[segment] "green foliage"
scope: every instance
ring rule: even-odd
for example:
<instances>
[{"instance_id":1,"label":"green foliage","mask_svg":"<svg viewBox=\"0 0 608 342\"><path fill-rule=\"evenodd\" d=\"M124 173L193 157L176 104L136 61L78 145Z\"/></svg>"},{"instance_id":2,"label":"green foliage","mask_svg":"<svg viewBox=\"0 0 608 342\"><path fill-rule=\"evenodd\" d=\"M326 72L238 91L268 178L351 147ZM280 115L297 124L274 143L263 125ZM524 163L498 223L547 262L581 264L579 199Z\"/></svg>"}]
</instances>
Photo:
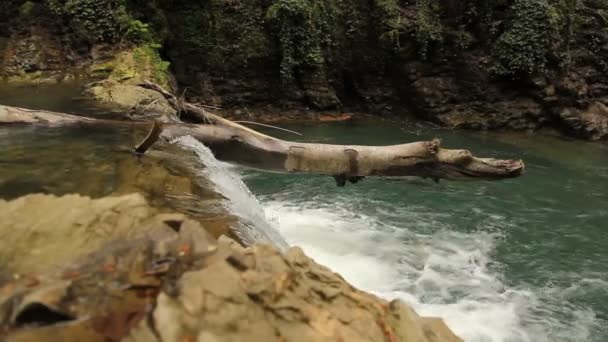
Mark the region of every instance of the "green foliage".
<instances>
[{"instance_id":1,"label":"green foliage","mask_svg":"<svg viewBox=\"0 0 608 342\"><path fill-rule=\"evenodd\" d=\"M25 1L19 8L19 15L23 17L31 15L33 12L35 7L35 3L31 1Z\"/></svg>"},{"instance_id":2,"label":"green foliage","mask_svg":"<svg viewBox=\"0 0 608 342\"><path fill-rule=\"evenodd\" d=\"M153 80L155 82L162 85L167 85L169 81L168 74L170 63L165 61L161 58L158 50L161 46L157 44L144 44L133 51L133 56L137 66L147 66L151 69L149 73L150 73Z\"/></svg>"},{"instance_id":3,"label":"green foliage","mask_svg":"<svg viewBox=\"0 0 608 342\"><path fill-rule=\"evenodd\" d=\"M388 47L392 46L399 47L400 43L401 27L402 29L401 18L399 10L399 0L376 0L372 2L374 5L371 14L372 19L375 24L375 30L377 35L383 43L386 43Z\"/></svg>"},{"instance_id":4,"label":"green foliage","mask_svg":"<svg viewBox=\"0 0 608 342\"><path fill-rule=\"evenodd\" d=\"M126 0L125 8L131 21L130 25L124 25L124 27L132 26L130 31L135 33L135 36L144 41L164 42L168 37L170 30L166 15L168 11L163 10L161 6L164 0ZM173 3L173 0L166 0L170 3Z\"/></svg>"},{"instance_id":5,"label":"green foliage","mask_svg":"<svg viewBox=\"0 0 608 342\"><path fill-rule=\"evenodd\" d=\"M242 74L243 69L278 74L287 85L303 81L302 76L339 81L360 75L381 74L397 61L440 57L444 51L492 51L492 73L512 78L522 77L557 69L567 70L573 62L571 51L583 46L599 55L606 43L607 31L590 30L592 17L583 15L587 9L580 5L583 0L292 0L16 0L0 1L0 15L38 13L42 3L68 27L93 43L103 42L113 44L124 50L144 46L148 55L158 57L159 76L167 66L158 56L161 49L157 44L163 44L166 54L181 61L180 70L187 74L192 70L229 76Z\"/></svg>"},{"instance_id":6,"label":"green foliage","mask_svg":"<svg viewBox=\"0 0 608 342\"><path fill-rule=\"evenodd\" d=\"M264 9L257 1L243 0L226 1L222 0L210 0L203 2L193 2L183 3L177 8L166 8L165 11L170 12L169 25L172 32L170 38L195 63L218 72L231 72L240 73L253 60L270 54L266 35L264 29Z\"/></svg>"},{"instance_id":7,"label":"green foliage","mask_svg":"<svg viewBox=\"0 0 608 342\"><path fill-rule=\"evenodd\" d=\"M582 5L580 0L554 0L553 5L557 18L557 28L559 31L561 49L559 53L559 67L564 70L568 70L572 63L571 49L576 40L577 32L579 31L581 23L578 13Z\"/></svg>"},{"instance_id":8,"label":"green foliage","mask_svg":"<svg viewBox=\"0 0 608 342\"><path fill-rule=\"evenodd\" d=\"M544 72L547 66L547 58L558 31L558 17L554 8L545 0L515 0L512 10L512 17L509 27L499 38L495 44L493 52L496 62L492 69L495 74L514 78Z\"/></svg>"},{"instance_id":9,"label":"green foliage","mask_svg":"<svg viewBox=\"0 0 608 342\"><path fill-rule=\"evenodd\" d=\"M271 24L272 35L276 40L281 58L280 71L281 79L286 83L290 83L302 76L309 78L332 78L328 73L335 73L334 77L340 78L343 69L354 72L365 70L381 71L389 56L399 48L402 29L398 0L355 0L349 1L275 0L266 11L266 19Z\"/></svg>"},{"instance_id":10,"label":"green foliage","mask_svg":"<svg viewBox=\"0 0 608 342\"><path fill-rule=\"evenodd\" d=\"M116 5L115 1L110 0L106 1L88 0L47 0L47 4L53 13L68 20L71 25L82 35L94 41L115 41L118 37L118 25L114 10Z\"/></svg>"},{"instance_id":11,"label":"green foliage","mask_svg":"<svg viewBox=\"0 0 608 342\"><path fill-rule=\"evenodd\" d=\"M433 43L441 43L443 40L443 35L442 33L443 29L439 14L440 12L440 3L435 0L416 0L416 7L417 12L416 21L416 25L415 36L419 46L419 51L421 58L426 59L428 54L429 46Z\"/></svg>"},{"instance_id":12,"label":"green foliage","mask_svg":"<svg viewBox=\"0 0 608 342\"><path fill-rule=\"evenodd\" d=\"M119 33L119 37L121 41L127 41L136 43L145 42L154 42L154 37L149 28L148 24L136 19L133 19L127 12L126 7L121 5L115 12L117 29Z\"/></svg>"},{"instance_id":13,"label":"green foliage","mask_svg":"<svg viewBox=\"0 0 608 342\"><path fill-rule=\"evenodd\" d=\"M276 28L280 46L281 57L280 74L283 81L290 83L294 81L294 75L299 72L316 72L324 66L324 59L321 48L321 41L323 36L323 32L320 18L323 14L318 2L313 0L277 0L273 5L268 8L266 16L268 19Z\"/></svg>"},{"instance_id":14,"label":"green foliage","mask_svg":"<svg viewBox=\"0 0 608 342\"><path fill-rule=\"evenodd\" d=\"M126 10L126 0L46 0L46 3L51 12L67 21L75 30L83 36L94 42L109 42L113 43L127 41L136 42L152 41L152 36L148 29L148 25L138 20L133 19Z\"/></svg>"}]
</instances>

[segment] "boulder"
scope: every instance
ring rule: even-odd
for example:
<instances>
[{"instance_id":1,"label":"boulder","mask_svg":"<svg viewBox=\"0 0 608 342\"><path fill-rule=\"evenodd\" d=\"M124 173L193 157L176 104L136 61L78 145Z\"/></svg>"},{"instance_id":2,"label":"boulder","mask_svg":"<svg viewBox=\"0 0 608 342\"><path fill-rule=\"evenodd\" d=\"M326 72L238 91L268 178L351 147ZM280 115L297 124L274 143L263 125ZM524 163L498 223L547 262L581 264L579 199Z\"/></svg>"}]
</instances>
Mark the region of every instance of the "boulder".
<instances>
[{"instance_id":1,"label":"boulder","mask_svg":"<svg viewBox=\"0 0 608 342\"><path fill-rule=\"evenodd\" d=\"M96 83L91 87L87 89L88 93L101 102L110 104L124 110L134 116L145 117L153 117L165 121L176 121L175 111L164 97L160 93L132 84L124 84L111 80L107 80L103 82Z\"/></svg>"},{"instance_id":2,"label":"boulder","mask_svg":"<svg viewBox=\"0 0 608 342\"><path fill-rule=\"evenodd\" d=\"M7 269L20 273L38 273L54 267L62 266L75 257L98 250L109 240L126 239L145 229L153 223L158 210L149 206L141 194L132 194L116 197L107 197L96 199L78 195L59 196L36 194L22 197L8 202L0 199L0 236L3 246L0 250L0 269Z\"/></svg>"},{"instance_id":3,"label":"boulder","mask_svg":"<svg viewBox=\"0 0 608 342\"><path fill-rule=\"evenodd\" d=\"M204 256L216 250L215 241L197 222L179 214L155 214L139 194L122 197L86 200L73 210L58 201L74 201L73 195L57 198L46 196L45 201L54 206L46 211L47 220L35 220L31 227L26 223L16 228L49 237L44 241L34 241L33 247L49 251L43 255L22 253L17 257L37 261L40 265L25 267L16 259L20 272L14 273L0 285L0 333L5 341L116 341L127 335L130 330L143 319L155 304L157 295L163 290L171 293L172 284L187 270L201 268ZM15 200L8 203L13 214L36 212L38 197L29 196L22 200ZM23 237L22 233L2 226L3 236ZM86 211L92 211L91 217L87 217ZM55 235L50 230L58 230Z\"/></svg>"},{"instance_id":4,"label":"boulder","mask_svg":"<svg viewBox=\"0 0 608 342\"><path fill-rule=\"evenodd\" d=\"M460 341L439 319L421 318L410 307L399 301L387 302L373 295L361 291L348 284L342 277L307 257L300 248L295 247L282 254L271 246L258 245L245 249L232 245L239 249L233 248L221 262L215 262L200 270L186 273L177 284L177 295L160 294L156 308L151 316L159 335L158 341L202 340L207 341L410 341L428 342L437 341ZM131 335L129 341L145 341L140 336L152 336L143 332L148 326L141 324Z\"/></svg>"},{"instance_id":5,"label":"boulder","mask_svg":"<svg viewBox=\"0 0 608 342\"><path fill-rule=\"evenodd\" d=\"M92 83L88 89L88 93L98 100L121 108L133 115L159 117L169 121L175 120L175 110L163 96L157 92L137 86L147 81L152 81L166 87L170 87L170 78L166 69L168 64L160 59L157 51L150 47L145 45L111 55L94 62L90 67L88 73L94 78L100 79L102 81ZM107 52L100 52L101 55L107 55Z\"/></svg>"},{"instance_id":6,"label":"boulder","mask_svg":"<svg viewBox=\"0 0 608 342\"><path fill-rule=\"evenodd\" d=\"M440 319L420 317L402 301L389 302L354 288L340 276L309 258L297 247L282 253L273 246L257 245L245 248L225 237L216 240L197 222L181 214L161 214L149 207L139 194L93 200L75 195L60 197L41 195L31 195L0 204L2 239L9 244L8 254L1 260L14 270L28 271L4 277L0 287L0 332L7 341L43 340L48 341L283 341L378 341L455 342L461 340L450 331ZM14 254L13 244L44 252Z\"/></svg>"}]
</instances>

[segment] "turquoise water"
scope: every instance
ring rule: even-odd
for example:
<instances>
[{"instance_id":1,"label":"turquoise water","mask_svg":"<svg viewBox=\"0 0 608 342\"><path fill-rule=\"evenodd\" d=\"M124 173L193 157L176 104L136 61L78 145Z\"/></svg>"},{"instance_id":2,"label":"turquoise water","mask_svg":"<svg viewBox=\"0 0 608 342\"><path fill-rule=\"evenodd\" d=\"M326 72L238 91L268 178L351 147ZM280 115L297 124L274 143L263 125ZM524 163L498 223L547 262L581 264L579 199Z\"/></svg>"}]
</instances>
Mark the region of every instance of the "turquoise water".
<instances>
[{"instance_id":1,"label":"turquoise water","mask_svg":"<svg viewBox=\"0 0 608 342\"><path fill-rule=\"evenodd\" d=\"M303 247L307 254L336 271L357 286L387 298L400 298L414 306L420 314L443 317L451 328L468 342L563 341L608 342L608 149L606 145L565 140L544 135L502 134L442 130L414 123L402 125L375 122L286 126L306 134L301 138L269 130L274 135L296 140L340 143L389 144L440 137L445 147L468 148L477 155L504 158L523 158L528 166L525 177L498 182L442 182L438 184L420 179L369 179L339 189L332 178L323 176L269 174L232 168L227 171L238 171L261 202L267 216L289 243ZM103 195L113 191L118 177L107 151L127 159L132 157L128 151L136 139L128 132L114 132L108 129L85 131L78 129L55 130L22 128L0 129L0 198L11 198L30 192L62 193L75 191ZM0 103L100 115L107 112L71 96L78 91L71 88L44 87L33 89L0 89ZM237 203L229 208L244 212L260 206L240 185L240 179L219 176L223 194ZM254 226L261 218L255 213L246 214Z\"/></svg>"},{"instance_id":2,"label":"turquoise water","mask_svg":"<svg viewBox=\"0 0 608 342\"><path fill-rule=\"evenodd\" d=\"M356 185L338 189L330 177L294 175L274 175L244 170L247 184L262 200L268 215L276 220L280 231L290 243L303 246L304 250L318 261L341 273L357 286L388 298L401 298L413 305L422 314L443 316L452 329L468 341L608 341L608 149L605 145L565 140L549 136L517 134L495 134L440 130L425 127L375 123L371 124L328 124L287 127L305 133L301 140L336 143L389 144L440 137L445 147L468 148L477 155L504 158L524 158L528 172L521 178L498 182L434 182L415 179L367 179Z\"/></svg>"}]
</instances>

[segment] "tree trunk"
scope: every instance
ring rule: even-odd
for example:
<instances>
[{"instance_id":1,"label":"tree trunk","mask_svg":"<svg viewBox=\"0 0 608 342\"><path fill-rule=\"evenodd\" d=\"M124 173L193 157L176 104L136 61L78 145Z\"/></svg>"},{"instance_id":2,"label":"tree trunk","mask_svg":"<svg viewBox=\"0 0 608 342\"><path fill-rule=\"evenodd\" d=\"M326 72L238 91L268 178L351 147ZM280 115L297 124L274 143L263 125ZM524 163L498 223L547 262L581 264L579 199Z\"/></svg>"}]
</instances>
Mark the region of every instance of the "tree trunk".
<instances>
[{"instance_id":1,"label":"tree trunk","mask_svg":"<svg viewBox=\"0 0 608 342\"><path fill-rule=\"evenodd\" d=\"M356 182L364 177L372 176L389 177L417 176L434 179L465 180L494 180L517 177L523 174L525 164L520 160L502 160L475 157L467 150L453 150L441 148L439 140L424 141L388 146L369 146L304 143L287 141L268 136L208 112L201 108L191 104L179 102L173 97L176 108L181 111L187 111L190 116L198 117L203 124L167 123L155 122L146 139L136 147L136 152L143 153L155 143L159 138L167 140L186 135L190 135L210 148L217 159L265 171L285 173L308 173L334 176L339 186L343 186L346 181ZM14 107L0 106L0 124L39 124L56 126L76 124L93 125L131 125L137 127L149 127L150 123L92 119L68 114L18 108Z\"/></svg>"}]
</instances>

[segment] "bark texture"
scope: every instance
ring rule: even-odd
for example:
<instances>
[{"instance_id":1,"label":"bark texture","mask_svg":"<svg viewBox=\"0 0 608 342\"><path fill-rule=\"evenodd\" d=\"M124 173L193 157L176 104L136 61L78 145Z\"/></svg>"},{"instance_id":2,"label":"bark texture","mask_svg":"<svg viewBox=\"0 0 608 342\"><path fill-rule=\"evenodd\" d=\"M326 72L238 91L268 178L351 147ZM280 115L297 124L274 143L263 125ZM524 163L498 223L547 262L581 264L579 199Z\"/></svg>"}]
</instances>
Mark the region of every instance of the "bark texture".
<instances>
[{"instance_id":1,"label":"bark texture","mask_svg":"<svg viewBox=\"0 0 608 342\"><path fill-rule=\"evenodd\" d=\"M192 104L175 103L176 108L206 123L198 124L166 123L155 122L146 138L136 148L136 152L143 153L159 138L167 140L186 135L192 136L210 148L218 159L249 167L272 172L321 174L334 176L341 187L346 181L357 182L363 177L373 176L390 177L417 176L434 179L465 180L493 180L517 177L523 174L525 164L520 160L504 160L474 157L469 150L454 150L441 148L439 140L423 141L399 145L379 146L342 145L303 143L282 140L258 132L220 117ZM0 124L42 124L51 125L74 124L96 124L145 126L146 122L128 122L90 119L72 115L43 111L35 111L12 107L0 106Z\"/></svg>"}]
</instances>

